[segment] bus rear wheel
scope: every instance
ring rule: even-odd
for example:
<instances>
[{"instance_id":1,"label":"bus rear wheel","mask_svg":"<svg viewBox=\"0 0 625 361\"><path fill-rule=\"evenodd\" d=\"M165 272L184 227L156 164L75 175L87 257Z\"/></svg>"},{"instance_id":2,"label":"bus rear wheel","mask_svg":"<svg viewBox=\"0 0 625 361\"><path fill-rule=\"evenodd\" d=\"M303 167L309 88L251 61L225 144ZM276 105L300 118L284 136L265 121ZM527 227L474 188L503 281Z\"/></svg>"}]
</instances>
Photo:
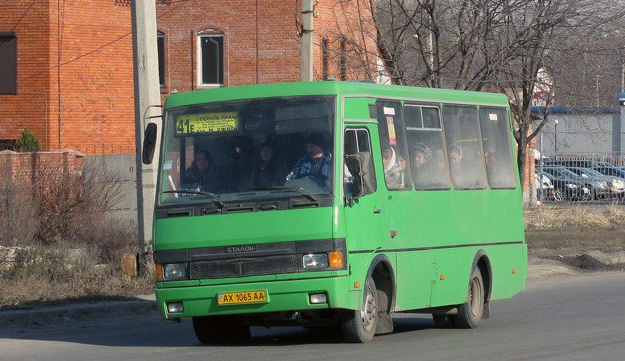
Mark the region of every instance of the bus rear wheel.
<instances>
[{"instance_id":1,"label":"bus rear wheel","mask_svg":"<svg viewBox=\"0 0 625 361\"><path fill-rule=\"evenodd\" d=\"M483 278L480 269L477 267L472 271L467 302L466 302L458 307L458 313L453 316L455 326L458 328L476 328L481 322L484 314L485 298L485 290Z\"/></svg>"},{"instance_id":2,"label":"bus rear wheel","mask_svg":"<svg viewBox=\"0 0 625 361\"><path fill-rule=\"evenodd\" d=\"M345 312L342 321L342 329L344 338L347 342L358 343L363 343L371 341L375 335L378 316L378 301L376 285L372 277L368 277L366 281L365 294L361 310L349 310Z\"/></svg>"},{"instance_id":3,"label":"bus rear wheel","mask_svg":"<svg viewBox=\"0 0 625 361\"><path fill-rule=\"evenodd\" d=\"M232 315L226 316L210 316L194 317L192 318L194 330L197 338L202 343L209 344L219 342L226 342L233 343L246 341L251 338L250 328L249 327L240 316Z\"/></svg>"}]
</instances>

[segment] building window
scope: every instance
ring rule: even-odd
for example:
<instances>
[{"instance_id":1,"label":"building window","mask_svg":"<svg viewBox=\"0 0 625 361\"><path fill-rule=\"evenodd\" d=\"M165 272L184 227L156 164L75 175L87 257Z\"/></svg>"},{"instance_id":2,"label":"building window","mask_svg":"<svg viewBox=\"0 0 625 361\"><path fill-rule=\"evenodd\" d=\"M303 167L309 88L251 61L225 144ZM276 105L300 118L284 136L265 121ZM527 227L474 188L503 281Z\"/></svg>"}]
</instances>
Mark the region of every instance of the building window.
<instances>
[{"instance_id":1,"label":"building window","mask_svg":"<svg viewBox=\"0 0 625 361\"><path fill-rule=\"evenodd\" d=\"M345 38L341 38L340 41L340 80L345 82L346 78L346 56L347 58L346 51L346 42L347 42Z\"/></svg>"},{"instance_id":2,"label":"building window","mask_svg":"<svg viewBox=\"0 0 625 361\"><path fill-rule=\"evenodd\" d=\"M0 33L0 94L17 94L17 41L15 33Z\"/></svg>"},{"instance_id":3,"label":"building window","mask_svg":"<svg viewBox=\"0 0 625 361\"><path fill-rule=\"evenodd\" d=\"M323 80L328 80L328 55L329 57L328 50L328 40L329 39L326 38L322 39L322 74Z\"/></svg>"},{"instance_id":4,"label":"building window","mask_svg":"<svg viewBox=\"0 0 625 361\"><path fill-rule=\"evenodd\" d=\"M9 150L13 151L17 150L17 140L7 139L0 139L0 151Z\"/></svg>"},{"instance_id":5,"label":"building window","mask_svg":"<svg viewBox=\"0 0 625 361\"><path fill-rule=\"evenodd\" d=\"M224 38L222 34L207 34L198 36L199 42L199 85L224 85Z\"/></svg>"},{"instance_id":6,"label":"building window","mask_svg":"<svg viewBox=\"0 0 625 361\"><path fill-rule=\"evenodd\" d=\"M157 44L158 60L159 82L161 87L165 87L165 34L157 34Z\"/></svg>"}]
</instances>

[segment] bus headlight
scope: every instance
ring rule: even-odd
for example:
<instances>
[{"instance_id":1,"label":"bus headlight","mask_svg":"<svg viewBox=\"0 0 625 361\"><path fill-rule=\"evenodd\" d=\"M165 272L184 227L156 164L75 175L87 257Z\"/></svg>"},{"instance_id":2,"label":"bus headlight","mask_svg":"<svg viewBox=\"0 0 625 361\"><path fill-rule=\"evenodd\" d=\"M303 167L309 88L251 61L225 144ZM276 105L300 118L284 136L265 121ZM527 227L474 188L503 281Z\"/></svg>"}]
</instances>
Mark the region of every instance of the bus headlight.
<instances>
[{"instance_id":1,"label":"bus headlight","mask_svg":"<svg viewBox=\"0 0 625 361\"><path fill-rule=\"evenodd\" d=\"M188 278L187 267L186 263L175 263L171 264L156 264L156 272L157 280L183 280Z\"/></svg>"},{"instance_id":2,"label":"bus headlight","mask_svg":"<svg viewBox=\"0 0 625 361\"><path fill-rule=\"evenodd\" d=\"M344 266L344 257L342 251L330 251L332 252L325 253L309 254L303 255L302 263L304 269L321 269L325 268L336 269L342 269Z\"/></svg>"},{"instance_id":3,"label":"bus headlight","mask_svg":"<svg viewBox=\"0 0 625 361\"><path fill-rule=\"evenodd\" d=\"M303 256L303 269L320 269L329 267L328 255L324 253L322 254L307 254Z\"/></svg>"}]
</instances>

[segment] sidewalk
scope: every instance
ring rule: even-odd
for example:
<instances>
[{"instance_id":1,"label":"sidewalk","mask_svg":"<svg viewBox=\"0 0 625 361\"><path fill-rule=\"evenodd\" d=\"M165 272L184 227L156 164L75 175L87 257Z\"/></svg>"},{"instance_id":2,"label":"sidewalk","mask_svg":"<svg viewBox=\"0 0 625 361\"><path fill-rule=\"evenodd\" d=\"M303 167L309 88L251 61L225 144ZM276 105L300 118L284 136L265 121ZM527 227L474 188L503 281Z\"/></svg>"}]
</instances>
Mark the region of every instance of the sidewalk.
<instances>
[{"instance_id":1,"label":"sidewalk","mask_svg":"<svg viewBox=\"0 0 625 361\"><path fill-rule=\"evenodd\" d=\"M157 307L154 294L148 295L141 295L131 299L107 301L70 303L53 306L43 306L23 307L19 309L0 311L0 324L16 326L39 325L43 325L48 324L52 321L67 321L76 320L98 316L125 313L129 312L136 313L141 313L154 312L156 315Z\"/></svg>"}]
</instances>

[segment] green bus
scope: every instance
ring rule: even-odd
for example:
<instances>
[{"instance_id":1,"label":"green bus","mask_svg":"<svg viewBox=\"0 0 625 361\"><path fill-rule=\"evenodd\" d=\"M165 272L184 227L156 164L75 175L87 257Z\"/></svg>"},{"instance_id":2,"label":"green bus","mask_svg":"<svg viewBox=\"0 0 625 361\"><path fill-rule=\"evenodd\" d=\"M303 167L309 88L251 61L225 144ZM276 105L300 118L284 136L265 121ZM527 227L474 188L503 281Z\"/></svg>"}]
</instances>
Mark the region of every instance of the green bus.
<instances>
[{"instance_id":1,"label":"green bus","mask_svg":"<svg viewBox=\"0 0 625 361\"><path fill-rule=\"evenodd\" d=\"M195 334L202 343L249 339L251 326L299 325L313 329L341 330L347 342L368 342L376 335L393 332L392 313L431 313L435 324L442 327L473 328L489 315L489 302L514 296L526 286L527 250L524 235L521 192L513 147L510 110L506 95L352 82L320 82L282 83L210 89L170 95L165 103L154 223L153 246L157 280L156 296L159 309L165 319L192 318ZM157 130L155 123L147 127L143 162L151 163Z\"/></svg>"}]
</instances>

